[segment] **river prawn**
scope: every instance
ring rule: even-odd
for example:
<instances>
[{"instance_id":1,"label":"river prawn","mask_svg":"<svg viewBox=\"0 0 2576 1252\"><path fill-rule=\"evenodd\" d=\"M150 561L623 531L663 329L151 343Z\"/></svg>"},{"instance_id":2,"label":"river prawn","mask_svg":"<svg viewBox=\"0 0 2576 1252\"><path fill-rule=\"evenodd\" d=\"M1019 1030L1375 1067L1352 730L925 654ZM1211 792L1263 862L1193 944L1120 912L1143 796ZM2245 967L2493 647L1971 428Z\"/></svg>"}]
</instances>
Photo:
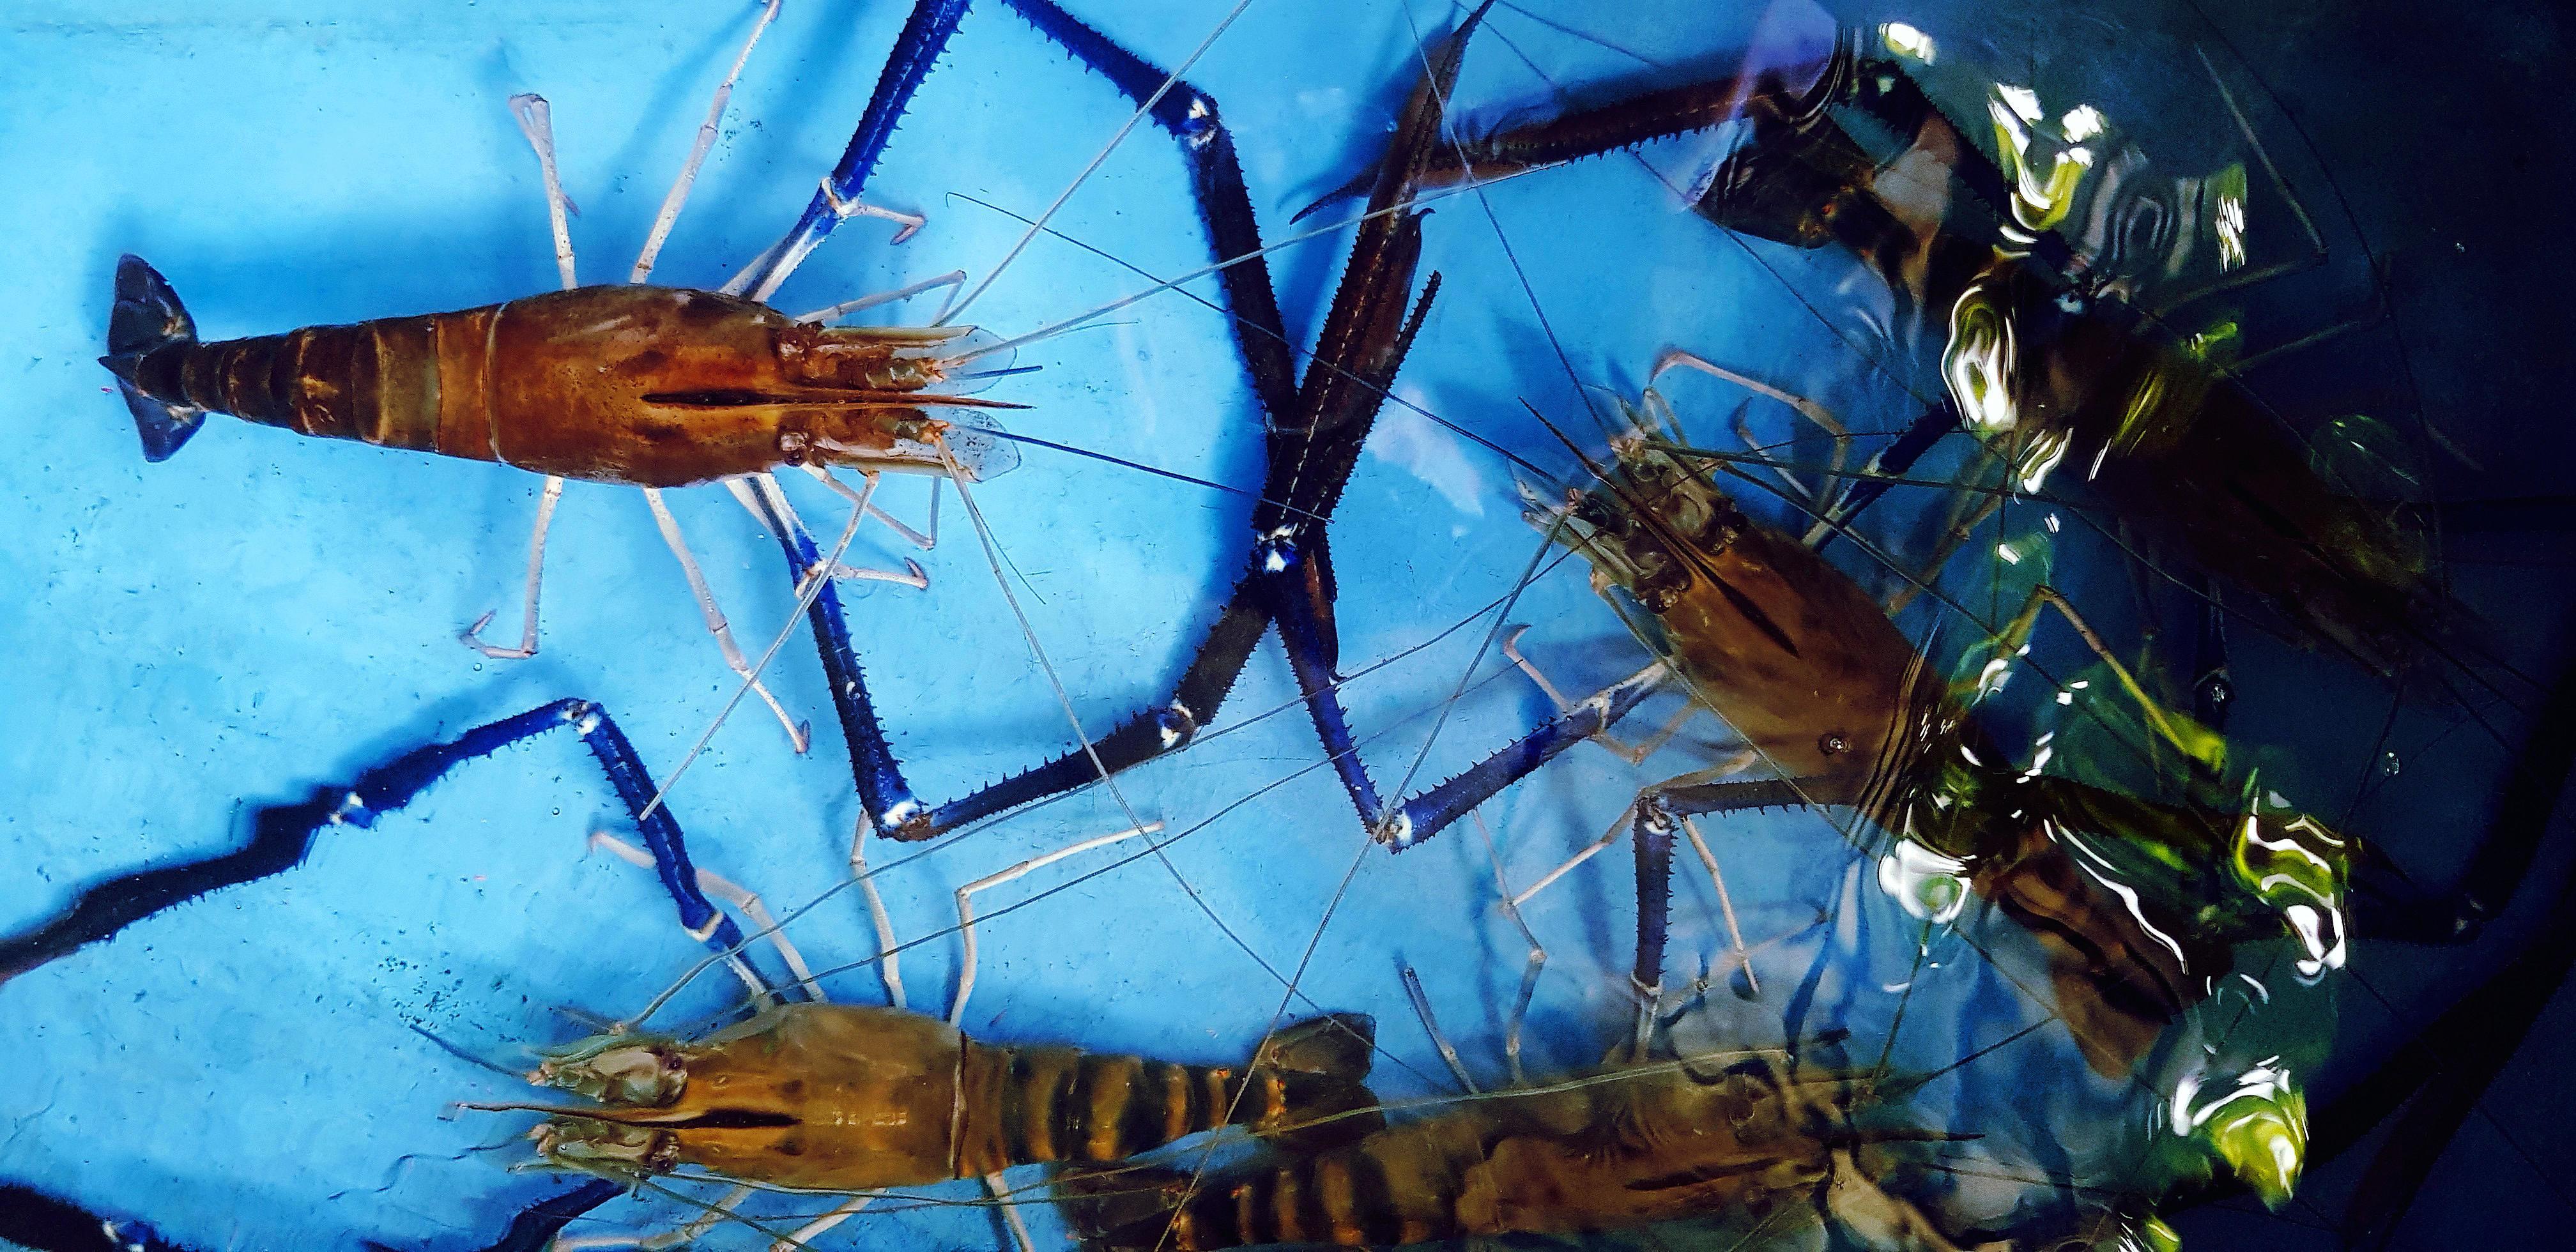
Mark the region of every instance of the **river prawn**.
<instances>
[{"instance_id":1,"label":"river prawn","mask_svg":"<svg viewBox=\"0 0 2576 1252\"><path fill-rule=\"evenodd\" d=\"M790 319L763 304L724 293L634 284L583 287L462 311L296 330L252 339L201 342L170 284L138 257L120 261L106 363L116 375L151 461L174 456L211 410L302 434L510 465L546 475L652 488L679 487L806 464L944 474L947 425L928 410L995 402L941 393L940 352L969 328L826 327ZM983 462L969 451L957 459L970 473Z\"/></svg>"},{"instance_id":2,"label":"river prawn","mask_svg":"<svg viewBox=\"0 0 2576 1252\"><path fill-rule=\"evenodd\" d=\"M1411 869L1418 860L1404 860L1404 866ZM2410 762L2414 764L2414 757L2409 757ZM420 304L420 307L428 307L428 304ZM2411 765L2411 773L2414 773L2414 765ZM103 283L98 283L98 286L103 286ZM118 430L118 435L121 435L121 430ZM100 381L106 381L106 379L100 379ZM1370 518L1370 520L1376 520L1376 518ZM1061 732L1061 726L1059 726L1059 732ZM538 811L544 811L544 809L538 809ZM907 701L907 703L912 703L912 701ZM1327 801L1329 801L1329 796L1327 796ZM458 304L462 304L460 300ZM458 621L462 621L460 617Z\"/></svg>"},{"instance_id":3,"label":"river prawn","mask_svg":"<svg viewBox=\"0 0 2576 1252\"><path fill-rule=\"evenodd\" d=\"M206 343L171 285L143 259L127 254L117 265L104 364L114 375L149 462L175 457L213 411L303 435L510 465L547 476L529 546L523 625L516 646L484 643L490 612L463 631L463 643L490 659L526 659L538 650L539 589L549 526L567 479L639 487L728 665L749 682L801 754L809 732L755 675L660 492L719 480L756 513L752 481L783 508L769 470L803 466L845 498L860 517L874 515L925 548L936 538L899 523L873 504L879 472L1000 474L1018 459L978 428L967 407L1018 407L942 392L943 360L966 351L969 327L832 327L822 321L963 279L961 274L790 318L763 303L839 221L858 214L901 220L907 236L921 219L867 205L857 194L891 124L881 107L864 118L806 218L719 291L646 284L711 147L746 62L778 14L780 0L768 0L731 66L625 284L579 286L547 100L531 93L509 102L542 168L562 290L468 309ZM917 563L900 573L847 566L835 557L817 567L834 576L927 586ZM867 479L864 491L841 485L825 467L855 469Z\"/></svg>"},{"instance_id":4,"label":"river prawn","mask_svg":"<svg viewBox=\"0 0 2576 1252\"><path fill-rule=\"evenodd\" d=\"M1028 1164L1118 1161L1221 1126L1244 1125L1255 1135L1293 1135L1308 1124L1340 1119L1363 1134L1377 1102L1365 1086L1375 1025L1363 1015L1327 1016L1289 1025L1262 1042L1247 1067L1197 1066L1048 1045L991 1045L973 1041L939 1018L890 1007L797 1001L693 1041L618 1031L582 1041L550 1055L528 1080L588 1097L587 1105L474 1104L479 1110L544 1112L548 1119L531 1132L540 1159L555 1167L625 1180L690 1169L694 1175L813 1191L852 1192L981 1177Z\"/></svg>"},{"instance_id":5,"label":"river prawn","mask_svg":"<svg viewBox=\"0 0 2576 1252\"><path fill-rule=\"evenodd\" d=\"M1767 1230L1786 1209L1809 1204L1891 1252L1957 1252L1923 1212L1882 1189L1899 1144L1961 1137L1915 1129L1872 1109L1880 1094L1868 1076L1840 1073L1776 1052L1749 1052L1632 1063L1525 1088L1485 1093L1329 1149L1266 1160L1201 1179L1148 1166L1068 1172L1057 1184L1091 1251L1172 1247L1192 1252L1278 1243L1385 1248L1483 1236L1620 1232L1678 1220L1733 1217Z\"/></svg>"}]
</instances>

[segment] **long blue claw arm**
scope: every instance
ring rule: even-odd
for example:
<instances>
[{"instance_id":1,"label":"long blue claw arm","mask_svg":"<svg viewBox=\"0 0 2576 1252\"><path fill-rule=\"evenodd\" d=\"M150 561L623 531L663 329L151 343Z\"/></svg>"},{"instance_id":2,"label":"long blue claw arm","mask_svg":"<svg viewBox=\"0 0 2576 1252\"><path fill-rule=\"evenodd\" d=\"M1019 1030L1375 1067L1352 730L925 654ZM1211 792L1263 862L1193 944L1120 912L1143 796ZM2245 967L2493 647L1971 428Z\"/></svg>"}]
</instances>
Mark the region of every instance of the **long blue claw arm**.
<instances>
[{"instance_id":1,"label":"long blue claw arm","mask_svg":"<svg viewBox=\"0 0 2576 1252\"><path fill-rule=\"evenodd\" d=\"M919 830L924 810L903 775L869 695L836 586L827 578L807 608L836 713L844 733L856 789L873 829L897 839L925 838L936 832ZM775 509L765 495L752 496L762 518L780 544L793 581L800 582L819 568L823 556L811 535L794 518Z\"/></svg>"},{"instance_id":2,"label":"long blue claw arm","mask_svg":"<svg viewBox=\"0 0 2576 1252\"><path fill-rule=\"evenodd\" d=\"M916 0L860 121L841 158L789 233L727 286L728 290L762 299L853 210L901 118L968 10L968 0Z\"/></svg>"},{"instance_id":3,"label":"long blue claw arm","mask_svg":"<svg viewBox=\"0 0 2576 1252\"><path fill-rule=\"evenodd\" d=\"M482 1252L545 1252L565 1227L584 1214L622 1193L626 1188L611 1180L596 1179L536 1204L514 1216L502 1238L486 1248Z\"/></svg>"},{"instance_id":4,"label":"long blue claw arm","mask_svg":"<svg viewBox=\"0 0 2576 1252\"><path fill-rule=\"evenodd\" d=\"M146 1224L100 1217L69 1201L21 1183L0 1181L0 1240L39 1252L185 1252L184 1246L166 1240Z\"/></svg>"},{"instance_id":5,"label":"long blue claw arm","mask_svg":"<svg viewBox=\"0 0 2576 1252\"><path fill-rule=\"evenodd\" d=\"M1662 672L1650 669L1590 698L1464 772L1405 803L1393 822L1378 826L1380 838L1398 852L1428 840L1463 815L1580 742L1609 728L1635 708L1662 681ZM1638 938L1633 976L1640 989L1659 988L1668 943L1671 864L1676 824L1684 816L1806 804L1799 784L1788 779L1649 787L1639 794L1632 818L1638 894Z\"/></svg>"},{"instance_id":6,"label":"long blue claw arm","mask_svg":"<svg viewBox=\"0 0 2576 1252\"><path fill-rule=\"evenodd\" d=\"M1634 987L1659 990L1669 936L1671 874L1677 819L1659 795L1648 793L1638 797L1632 821L1632 842L1637 897L1638 939L1631 976Z\"/></svg>"},{"instance_id":7,"label":"long blue claw arm","mask_svg":"<svg viewBox=\"0 0 2576 1252\"><path fill-rule=\"evenodd\" d=\"M1499 792L1581 742L1609 728L1635 708L1662 680L1662 671L1650 669L1575 705L1544 725L1450 779L1405 802L1392 823L1381 830L1380 838L1397 852L1422 843Z\"/></svg>"},{"instance_id":8,"label":"long blue claw arm","mask_svg":"<svg viewBox=\"0 0 2576 1252\"><path fill-rule=\"evenodd\" d=\"M1385 809L1360 756L1338 695L1338 642L1332 626L1328 571L1291 537L1262 540L1255 548L1253 582L1261 595L1264 608L1277 629L1316 731L1364 826L1375 831L1384 821Z\"/></svg>"},{"instance_id":9,"label":"long blue claw arm","mask_svg":"<svg viewBox=\"0 0 2576 1252\"><path fill-rule=\"evenodd\" d=\"M567 700L548 706L559 720L572 725L603 769L622 800L654 860L657 875L677 906L682 926L719 954L732 954L745 943L738 926L709 901L699 886L697 873L688 856L682 831L667 804L653 805L659 790L631 743L603 708L586 701ZM549 727L540 725L525 729L517 738L531 737ZM478 756L514 740L498 740Z\"/></svg>"},{"instance_id":10,"label":"long blue claw arm","mask_svg":"<svg viewBox=\"0 0 2576 1252\"><path fill-rule=\"evenodd\" d=\"M1655 787L1640 794L1635 811L1633 840L1637 862L1639 933L1633 977L1640 988L1659 988L1668 942L1670 878L1676 824L1686 817L1759 808L1799 807L1808 801L1796 781L1774 779Z\"/></svg>"},{"instance_id":11,"label":"long blue claw arm","mask_svg":"<svg viewBox=\"0 0 2576 1252\"><path fill-rule=\"evenodd\" d=\"M1099 781L1102 768L1114 774L1187 744L1215 714L1271 622L1249 578L1234 590L1166 703L1136 714L1090 745L1099 762L1081 750L1067 754L938 807L930 823L938 830L951 829Z\"/></svg>"},{"instance_id":12,"label":"long blue claw arm","mask_svg":"<svg viewBox=\"0 0 2576 1252\"><path fill-rule=\"evenodd\" d=\"M656 788L630 743L604 709L585 700L567 699L466 731L452 740L419 748L363 772L347 786L320 788L306 801L257 810L250 840L241 847L217 856L139 871L85 887L61 915L27 930L0 938L0 982L114 935L137 921L210 892L286 872L304 861L322 831L344 827L371 828L379 816L399 810L456 767L560 727L571 726L602 766L652 853L662 882L677 906L682 925L718 952L741 945L741 932L701 892L678 824L666 806L644 815Z\"/></svg>"},{"instance_id":13,"label":"long blue claw arm","mask_svg":"<svg viewBox=\"0 0 2576 1252\"><path fill-rule=\"evenodd\" d=\"M1297 386L1242 174L1212 98L1129 54L1045 0L1007 0L1016 11L1139 104L1154 100L1151 116L1180 142L1193 171L1195 197L1212 252L1227 265L1223 281L1247 371L1272 422L1253 563L1167 703L1130 718L1105 738L927 813L896 837L919 838L1088 784L1180 747L1213 718L1267 626L1279 623L1318 728L1360 814L1374 827L1383 809L1355 754L1334 689L1330 567L1322 526L1438 289L1436 275L1406 312L1420 249L1420 226L1411 215L1379 216L1363 226L1303 389ZM1406 161L1383 185L1372 207L1390 207L1437 138L1436 111L1418 103L1397 146ZM1275 544L1307 563L1295 578L1268 566L1266 544ZM1458 58L1454 43L1435 75L1443 86L1454 77ZM861 778L892 767L887 758L860 765ZM848 688L853 704L865 701L864 688ZM1417 102L1437 95L1417 88Z\"/></svg>"},{"instance_id":14,"label":"long blue claw arm","mask_svg":"<svg viewBox=\"0 0 2576 1252\"><path fill-rule=\"evenodd\" d=\"M855 787L877 834L900 841L923 841L1007 811L1097 782L1102 767L1114 774L1188 742L1222 701L1270 621L1248 581L1235 592L1170 702L1129 719L1091 745L1101 765L1084 752L1071 753L947 803L930 807L916 798L882 729L836 591L826 585L809 605L808 614L849 753ZM811 537L792 517L782 516L763 504L762 515L780 541L792 579L802 579L821 557Z\"/></svg>"}]
</instances>

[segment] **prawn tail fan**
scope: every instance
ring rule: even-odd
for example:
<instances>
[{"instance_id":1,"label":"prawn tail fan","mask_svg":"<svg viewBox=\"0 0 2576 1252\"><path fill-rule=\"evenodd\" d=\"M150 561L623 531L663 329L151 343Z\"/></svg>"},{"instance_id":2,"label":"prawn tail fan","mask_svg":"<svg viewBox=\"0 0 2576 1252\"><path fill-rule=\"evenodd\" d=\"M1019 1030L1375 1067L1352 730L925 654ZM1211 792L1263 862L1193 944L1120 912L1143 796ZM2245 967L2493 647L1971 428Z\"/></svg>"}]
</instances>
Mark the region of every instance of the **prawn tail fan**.
<instances>
[{"instance_id":1,"label":"prawn tail fan","mask_svg":"<svg viewBox=\"0 0 2576 1252\"><path fill-rule=\"evenodd\" d=\"M117 377L122 394L133 417L148 461L159 462L174 456L197 430L207 410L157 398L140 382L145 358L166 347L193 345L197 338L192 320L168 282L146 262L130 254L120 258L115 278L114 301L108 328L108 355L99 359Z\"/></svg>"}]
</instances>

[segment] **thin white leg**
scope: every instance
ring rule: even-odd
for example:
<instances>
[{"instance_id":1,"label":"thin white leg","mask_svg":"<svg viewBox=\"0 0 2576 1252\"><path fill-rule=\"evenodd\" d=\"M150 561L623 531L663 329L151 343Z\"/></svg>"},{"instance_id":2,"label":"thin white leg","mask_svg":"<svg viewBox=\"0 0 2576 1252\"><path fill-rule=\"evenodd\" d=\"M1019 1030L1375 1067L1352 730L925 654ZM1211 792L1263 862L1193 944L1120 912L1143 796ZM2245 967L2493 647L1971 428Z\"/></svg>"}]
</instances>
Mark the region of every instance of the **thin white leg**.
<instances>
[{"instance_id":1,"label":"thin white leg","mask_svg":"<svg viewBox=\"0 0 2576 1252\"><path fill-rule=\"evenodd\" d=\"M766 302L821 241L821 236L792 234L756 257L723 286L723 292ZM828 176L821 180L821 191L838 218L845 220L858 215L896 222L899 228L890 242L900 245L927 223L925 217L870 205L860 200L845 200L834 191ZM767 274L756 288L750 284L754 274Z\"/></svg>"},{"instance_id":2,"label":"thin white leg","mask_svg":"<svg viewBox=\"0 0 2576 1252\"><path fill-rule=\"evenodd\" d=\"M548 1243L549 1252L600 1252L607 1249L636 1249L640 1252L660 1252L692 1243L718 1224L732 1217L734 1209L756 1192L751 1186L737 1186L686 1224L657 1235L610 1234L578 1236L558 1236Z\"/></svg>"},{"instance_id":3,"label":"thin white leg","mask_svg":"<svg viewBox=\"0 0 2576 1252\"><path fill-rule=\"evenodd\" d=\"M1507 631L1500 644L1501 652L1537 684L1561 713L1573 707L1565 696L1537 666L1518 651L1518 642L1530 627L1525 624L1515 624Z\"/></svg>"},{"instance_id":4,"label":"thin white leg","mask_svg":"<svg viewBox=\"0 0 2576 1252\"><path fill-rule=\"evenodd\" d=\"M1667 1002L1685 1004L1707 993L1710 988L1728 975L1739 961L1730 958L1713 965L1704 965L1702 973L1677 991L1664 996ZM1744 954L1747 961L1751 955L1768 952L1785 944L1824 922L1825 914L1819 910L1815 921L1749 945Z\"/></svg>"},{"instance_id":5,"label":"thin white leg","mask_svg":"<svg viewBox=\"0 0 2576 1252\"><path fill-rule=\"evenodd\" d=\"M1414 1011L1434 1046L1465 1092L1470 1095L1481 1094L1480 1089L1466 1070L1457 1051L1440 1028L1417 973L1409 964L1402 968L1401 977Z\"/></svg>"},{"instance_id":6,"label":"thin white leg","mask_svg":"<svg viewBox=\"0 0 2576 1252\"><path fill-rule=\"evenodd\" d=\"M1634 765L1640 764L1670 741L1699 709L1695 702L1686 705L1661 728L1641 744L1631 745L1611 734L1606 728L1592 736L1592 740ZM1539 686L1561 713L1570 711L1575 707L1538 667L1518 650L1518 642L1529 626L1515 625L1509 629L1500 644L1501 652ZM1664 668L1658 661L1613 686L1624 686L1638 681L1649 672Z\"/></svg>"},{"instance_id":7,"label":"thin white leg","mask_svg":"<svg viewBox=\"0 0 2576 1252\"><path fill-rule=\"evenodd\" d=\"M534 656L538 649L542 567L551 520L562 496L566 480L557 476L547 476L531 533L524 588L523 628L519 644L512 648L485 643L479 633L491 622L498 610L488 611L459 635L460 641L489 659L523 659Z\"/></svg>"},{"instance_id":8,"label":"thin white leg","mask_svg":"<svg viewBox=\"0 0 2576 1252\"><path fill-rule=\"evenodd\" d=\"M807 473L841 496L854 502L854 507L864 502L866 514L897 532L920 549L927 551L936 548L939 525L939 504L944 478L933 478L926 533L912 528L839 481L826 467L810 464L803 467ZM876 481L876 473L868 472L866 476L872 492Z\"/></svg>"},{"instance_id":9,"label":"thin white leg","mask_svg":"<svg viewBox=\"0 0 2576 1252\"><path fill-rule=\"evenodd\" d=\"M927 291L943 287L949 289L951 301L966 279L966 271L960 269L892 290L868 295L796 316L795 321L807 323L828 322L858 311L910 298ZM943 301L941 313L946 311L947 301Z\"/></svg>"},{"instance_id":10,"label":"thin white leg","mask_svg":"<svg viewBox=\"0 0 2576 1252\"><path fill-rule=\"evenodd\" d=\"M735 86L751 52L778 14L780 0L769 1L722 83L717 88L690 155L669 190L631 272L629 283L643 283L648 276L688 197L700 169L718 135L720 122Z\"/></svg>"},{"instance_id":11,"label":"thin white leg","mask_svg":"<svg viewBox=\"0 0 2576 1252\"><path fill-rule=\"evenodd\" d=\"M766 516L755 491L782 517L798 528L805 527L800 515L778 486L772 473L724 479L723 484L743 508L766 525ZM821 570L840 581L881 581L926 590L929 575L915 562L907 560L905 573L853 566L837 558L823 561L815 568L800 572L800 579ZM875 474L868 474L866 490L856 493L826 475L824 481L855 504L856 516L885 516L869 502L878 484ZM898 530L909 533L909 529L894 523Z\"/></svg>"},{"instance_id":12,"label":"thin white leg","mask_svg":"<svg viewBox=\"0 0 2576 1252\"><path fill-rule=\"evenodd\" d=\"M836 1227L863 1209L876 1197L872 1195L857 1195L849 1198L824 1215L771 1244L767 1252L797 1252L810 1247L814 1239Z\"/></svg>"},{"instance_id":13,"label":"thin white leg","mask_svg":"<svg viewBox=\"0 0 2576 1252\"><path fill-rule=\"evenodd\" d=\"M1633 801L1631 805L1623 809L1601 837L1537 880L1532 886L1509 898L1509 905L1516 910L1566 874L1598 854L1626 834L1634 816L1636 807Z\"/></svg>"},{"instance_id":14,"label":"thin white leg","mask_svg":"<svg viewBox=\"0 0 2576 1252\"><path fill-rule=\"evenodd\" d=\"M767 937L809 998L818 1003L826 1000L804 959L757 894L710 869L699 867L695 873L700 890L738 909L752 924L756 933ZM588 846L608 852L631 865L650 870L656 866L652 854L603 831L593 831Z\"/></svg>"},{"instance_id":15,"label":"thin white leg","mask_svg":"<svg viewBox=\"0 0 2576 1252\"><path fill-rule=\"evenodd\" d=\"M702 573L659 489L645 487L641 492L669 549L679 562L708 629L713 636L727 665L740 677L749 680L753 692L759 696L787 732L795 753L804 754L810 746L810 726L791 717L781 704L755 674L749 662L734 641L728 623Z\"/></svg>"},{"instance_id":16,"label":"thin white leg","mask_svg":"<svg viewBox=\"0 0 2576 1252\"><path fill-rule=\"evenodd\" d=\"M1816 504L1820 516L1804 540L1811 546L1830 532L1840 494L1833 489L1846 462L1851 438L1845 426L1826 408L1814 400L1787 392L1684 350L1673 349L1658 359L1649 375L1648 389L1666 372L1675 367L1687 367L1727 381L1784 404L1827 433L1834 443L1826 472L1813 490L1798 485L1794 477L1788 480Z\"/></svg>"},{"instance_id":17,"label":"thin white leg","mask_svg":"<svg viewBox=\"0 0 2576 1252\"><path fill-rule=\"evenodd\" d=\"M830 577L838 581L867 581L891 583L921 590L927 589L928 579L926 571L915 562L906 560L906 573L899 574L870 567L852 566L840 561L830 561L820 567L828 570Z\"/></svg>"},{"instance_id":18,"label":"thin white leg","mask_svg":"<svg viewBox=\"0 0 2576 1252\"><path fill-rule=\"evenodd\" d=\"M822 182L822 187L835 213L844 219L854 216L865 216L896 223L899 229L888 241L892 244L901 244L926 225L926 216L868 204L859 200L845 200L832 191L828 178Z\"/></svg>"},{"instance_id":19,"label":"thin white leg","mask_svg":"<svg viewBox=\"0 0 2576 1252\"><path fill-rule=\"evenodd\" d=\"M531 93L510 97L508 105L540 165L560 283L567 290L577 286L575 256L568 229L568 214L578 211L563 190L558 171L548 103L544 97ZM488 612L461 633L461 642L490 659L526 659L538 650L540 591L543 555L551 519L562 494L565 480L556 476L547 477L531 536L525 584L523 626L520 642L516 647L499 647L482 642L480 634L498 612Z\"/></svg>"},{"instance_id":20,"label":"thin white leg","mask_svg":"<svg viewBox=\"0 0 2576 1252\"><path fill-rule=\"evenodd\" d=\"M864 856L864 843L872 827L864 811L855 822L849 857L851 873L859 888L879 943L881 976L887 989L890 1004L897 1009L909 1007L899 967L899 945L887 910Z\"/></svg>"},{"instance_id":21,"label":"thin white leg","mask_svg":"<svg viewBox=\"0 0 2576 1252\"><path fill-rule=\"evenodd\" d=\"M1161 831L1164 824L1158 821L1080 842L1022 862L959 888L955 894L961 925L963 959L958 987L948 1015L948 1023L954 1027L962 1022L965 1005L975 984L977 973L978 947L971 897L978 892L1018 879L1033 871L1074 855Z\"/></svg>"},{"instance_id":22,"label":"thin white leg","mask_svg":"<svg viewBox=\"0 0 2576 1252\"><path fill-rule=\"evenodd\" d=\"M1494 838L1479 809L1471 810L1471 817L1486 845L1500 896L1500 907L1520 931L1528 946L1528 958L1505 1035L1504 1049L1512 1084L1517 1087L1528 1085L1521 1063L1522 1028L1538 981L1549 956L1524 919L1513 899Z\"/></svg>"},{"instance_id":23,"label":"thin white leg","mask_svg":"<svg viewBox=\"0 0 2576 1252\"><path fill-rule=\"evenodd\" d=\"M1715 885L1724 921L1739 962L1744 970L1748 985L1757 997L1760 993L1758 977L1750 963L1750 953L1743 935L1731 897L1716 858L1692 818L1684 815L1682 822L1685 834Z\"/></svg>"},{"instance_id":24,"label":"thin white leg","mask_svg":"<svg viewBox=\"0 0 2576 1252\"><path fill-rule=\"evenodd\" d=\"M541 95L529 93L510 97L508 104L523 134L539 161L561 287L567 291L577 286L574 251L569 236L567 215L577 213L578 209L564 192L560 181L551 127L549 102Z\"/></svg>"},{"instance_id":25,"label":"thin white leg","mask_svg":"<svg viewBox=\"0 0 2576 1252\"><path fill-rule=\"evenodd\" d=\"M1739 441L1749 453L1764 457L1765 463L1783 482L1796 498L1805 501L1811 509L1817 509L1816 490L1798 479L1785 464L1769 460L1766 446L1754 436L1746 419L1749 401L1740 402L1731 418L1731 426Z\"/></svg>"},{"instance_id":26,"label":"thin white leg","mask_svg":"<svg viewBox=\"0 0 2576 1252\"><path fill-rule=\"evenodd\" d=\"M1017 1252L1035 1252L1034 1243L1017 1208L1017 1202L1010 1198L1010 1189L1003 1175L999 1172L982 1176L981 1182L987 1194L997 1205Z\"/></svg>"}]
</instances>

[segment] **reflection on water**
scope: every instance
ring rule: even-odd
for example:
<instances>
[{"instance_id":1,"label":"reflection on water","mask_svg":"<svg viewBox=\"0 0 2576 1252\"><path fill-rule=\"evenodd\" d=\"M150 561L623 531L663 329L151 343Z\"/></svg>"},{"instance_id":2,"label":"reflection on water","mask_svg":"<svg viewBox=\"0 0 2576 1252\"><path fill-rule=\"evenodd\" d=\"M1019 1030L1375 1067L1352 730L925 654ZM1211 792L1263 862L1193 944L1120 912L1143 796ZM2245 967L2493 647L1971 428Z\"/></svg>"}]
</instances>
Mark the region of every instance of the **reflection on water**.
<instances>
[{"instance_id":1,"label":"reflection on water","mask_svg":"<svg viewBox=\"0 0 2576 1252\"><path fill-rule=\"evenodd\" d=\"M2443 531L2479 460L2426 420L2360 221L2262 76L2188 7L1430 6L963 5L302 15L246 0L189 19L20 29L56 89L30 184L69 227L31 222L27 388L48 413L7 560L40 595L20 630L0 995L24 1069L0 1146L0 1235L39 1249L359 1243L436 1247L1389 1245L1497 1235L1621 1246L2174 1247L2319 1226L2384 1239L2568 967L2576 944L2522 947L2502 978L2403 1000L2513 897L2571 759L2549 599L2480 578Z\"/></svg>"}]
</instances>

